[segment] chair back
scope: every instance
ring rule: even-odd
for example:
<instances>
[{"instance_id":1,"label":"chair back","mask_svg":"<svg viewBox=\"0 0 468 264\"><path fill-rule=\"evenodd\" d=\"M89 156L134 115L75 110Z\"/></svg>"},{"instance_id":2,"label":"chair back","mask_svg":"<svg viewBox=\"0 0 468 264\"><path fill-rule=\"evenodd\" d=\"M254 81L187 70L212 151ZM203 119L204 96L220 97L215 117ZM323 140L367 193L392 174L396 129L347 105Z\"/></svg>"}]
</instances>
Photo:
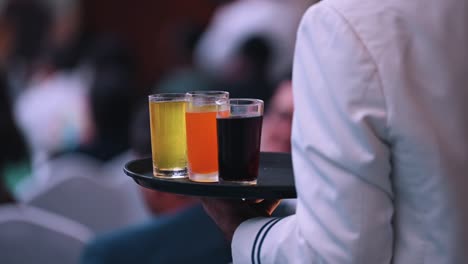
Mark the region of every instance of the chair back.
<instances>
[{"instance_id":1,"label":"chair back","mask_svg":"<svg viewBox=\"0 0 468 264\"><path fill-rule=\"evenodd\" d=\"M1 264L32 263L52 263L71 264L78 263L80 256L85 245L93 236L93 233L86 227L74 221L44 210L25 205L9 205L5 206L0 206L0 242Z\"/></svg>"}]
</instances>

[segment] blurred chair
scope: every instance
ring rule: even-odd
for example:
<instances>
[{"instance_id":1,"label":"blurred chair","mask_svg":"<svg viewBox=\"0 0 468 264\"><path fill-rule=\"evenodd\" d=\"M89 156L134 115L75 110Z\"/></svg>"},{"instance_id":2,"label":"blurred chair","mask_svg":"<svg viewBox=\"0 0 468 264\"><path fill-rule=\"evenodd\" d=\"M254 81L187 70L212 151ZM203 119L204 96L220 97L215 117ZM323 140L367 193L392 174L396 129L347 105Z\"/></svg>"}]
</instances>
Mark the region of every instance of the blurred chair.
<instances>
[{"instance_id":1,"label":"blurred chair","mask_svg":"<svg viewBox=\"0 0 468 264\"><path fill-rule=\"evenodd\" d=\"M140 189L139 185L134 182L132 178L124 174L123 169L126 163L134 159L138 158L136 155L131 153L131 150L117 156L103 164L100 169L100 174L94 178L104 183L109 182L113 182L107 186L112 188L116 188L121 191L121 195L126 197L128 203L132 205L133 213L138 219L142 220L150 218L152 214L148 208Z\"/></svg>"},{"instance_id":2,"label":"blurred chair","mask_svg":"<svg viewBox=\"0 0 468 264\"><path fill-rule=\"evenodd\" d=\"M5 264L18 263L57 263L66 264L78 263L79 257L84 245L93 235L89 229L76 222L55 214L33 207L22 205L9 205L7 206L0 206L0 241L1 263Z\"/></svg>"},{"instance_id":3,"label":"blurred chair","mask_svg":"<svg viewBox=\"0 0 468 264\"><path fill-rule=\"evenodd\" d=\"M57 213L79 222L85 225L97 233L109 231L132 224L140 222L147 219L148 215L141 205L142 201L138 201L135 197L135 190L129 190L129 185L134 186L135 184L126 180L124 176L118 177L102 176L107 173L99 168L92 172L87 168L86 174L68 172L55 175L57 171L54 171L52 176L48 178L46 184L42 184L35 192L23 200L25 203ZM79 163L74 163L75 169L79 169ZM120 180L121 177L125 179Z\"/></svg>"},{"instance_id":4,"label":"blurred chair","mask_svg":"<svg viewBox=\"0 0 468 264\"><path fill-rule=\"evenodd\" d=\"M84 154L74 153L63 155L48 161L36 168L33 177L37 178L41 181L46 182L52 178L60 177L67 178L65 177L82 176L94 176L101 166L101 162Z\"/></svg>"},{"instance_id":5,"label":"blurred chair","mask_svg":"<svg viewBox=\"0 0 468 264\"><path fill-rule=\"evenodd\" d=\"M51 181L56 181L61 178L65 178L81 176L92 176L96 175L102 163L95 159L83 154L73 153L71 154L66 154L50 160L41 162L40 164L35 166L31 177L24 181L19 185L15 194L16 198L20 201L26 201L30 200L32 196L36 196L37 194L42 192L44 188L49 185Z\"/></svg>"}]
</instances>

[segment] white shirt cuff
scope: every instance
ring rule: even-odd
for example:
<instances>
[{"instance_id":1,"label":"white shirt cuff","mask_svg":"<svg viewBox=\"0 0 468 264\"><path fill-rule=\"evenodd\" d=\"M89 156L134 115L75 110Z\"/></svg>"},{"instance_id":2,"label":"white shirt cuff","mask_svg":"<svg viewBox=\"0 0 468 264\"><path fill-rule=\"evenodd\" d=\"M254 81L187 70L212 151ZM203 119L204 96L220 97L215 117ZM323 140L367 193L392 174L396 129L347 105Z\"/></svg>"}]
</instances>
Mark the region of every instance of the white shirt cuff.
<instances>
[{"instance_id":1,"label":"white shirt cuff","mask_svg":"<svg viewBox=\"0 0 468 264\"><path fill-rule=\"evenodd\" d=\"M232 247L232 251L233 263L258 263L260 256L260 249L264 240L266 236L270 230L281 218L273 218L254 218L243 222L236 230L234 234L231 247Z\"/></svg>"}]
</instances>

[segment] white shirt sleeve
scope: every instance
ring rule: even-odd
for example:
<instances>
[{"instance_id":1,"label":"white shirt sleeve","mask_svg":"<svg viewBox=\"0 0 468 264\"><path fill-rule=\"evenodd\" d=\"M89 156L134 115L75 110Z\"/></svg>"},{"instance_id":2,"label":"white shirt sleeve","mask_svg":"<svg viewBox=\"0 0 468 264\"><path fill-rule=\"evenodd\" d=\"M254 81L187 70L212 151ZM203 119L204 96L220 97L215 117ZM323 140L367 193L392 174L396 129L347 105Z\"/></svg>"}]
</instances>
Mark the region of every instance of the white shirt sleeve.
<instances>
[{"instance_id":1,"label":"white shirt sleeve","mask_svg":"<svg viewBox=\"0 0 468 264\"><path fill-rule=\"evenodd\" d=\"M303 18L298 34L293 75L295 111L293 125L293 161L298 200L296 215L282 219L258 218L249 220L241 224L234 234L232 246L234 263L346 263L367 264L390 263L392 256L393 232L392 228L393 198L390 176L391 167L388 141L387 114L384 97L376 64L358 35L342 16L325 1L310 8Z\"/></svg>"}]
</instances>

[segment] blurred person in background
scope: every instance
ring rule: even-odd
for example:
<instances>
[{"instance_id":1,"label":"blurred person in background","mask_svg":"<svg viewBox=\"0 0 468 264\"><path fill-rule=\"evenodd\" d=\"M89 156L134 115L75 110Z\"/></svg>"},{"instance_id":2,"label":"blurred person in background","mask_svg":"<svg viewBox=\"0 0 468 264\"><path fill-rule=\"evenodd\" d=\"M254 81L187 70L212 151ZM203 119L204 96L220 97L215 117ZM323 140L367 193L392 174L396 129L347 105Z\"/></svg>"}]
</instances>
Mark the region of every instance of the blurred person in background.
<instances>
[{"instance_id":1,"label":"blurred person in background","mask_svg":"<svg viewBox=\"0 0 468 264\"><path fill-rule=\"evenodd\" d=\"M149 209L159 217L144 224L127 228L101 236L89 244L83 254L81 263L86 264L110 263L114 264L123 263L165 263L169 264L202 263L210 264L229 263L231 259L229 245L225 240L221 232L214 226L212 220L206 215L197 198L150 190L145 188L141 188ZM131 137L132 149L135 157L151 157L151 144L149 114L147 107L144 107L137 115L134 120Z\"/></svg>"},{"instance_id":2,"label":"blurred person in background","mask_svg":"<svg viewBox=\"0 0 468 264\"><path fill-rule=\"evenodd\" d=\"M6 70L8 67L8 62L14 49L14 27L10 18L0 15L0 138L2 149L2 153L0 156L0 177L1 189L0 193L1 199L11 200L17 190L18 184L28 178L31 170L29 156L29 149L23 138L22 134L19 130L13 117L9 84L7 80Z\"/></svg>"},{"instance_id":3,"label":"blurred person in background","mask_svg":"<svg viewBox=\"0 0 468 264\"><path fill-rule=\"evenodd\" d=\"M259 35L252 35L242 42L231 58L226 64L220 75L215 78L218 87L229 92L231 98L255 98L263 100L267 107L273 92L272 82L268 78L268 71L273 57L272 50L272 43L266 37Z\"/></svg>"},{"instance_id":4,"label":"blurred person in background","mask_svg":"<svg viewBox=\"0 0 468 264\"><path fill-rule=\"evenodd\" d=\"M101 166L128 149L128 143L130 115L133 109L135 86L134 79L135 71L133 63L126 49L116 39L102 35L93 40L83 35L80 18L80 6L78 1L46 1L40 2L49 7L52 24L48 31L46 45L43 49L38 63L26 89L19 97L15 106L16 117L31 146L34 160L34 178L22 186L21 196L25 198L38 186L47 186L51 177L75 174L79 175L84 174L71 169L67 172L63 166L75 160L73 168L78 168L81 162L88 169L100 175ZM106 168L119 166L121 172L121 163L117 165L109 164Z\"/></svg>"},{"instance_id":5,"label":"blurred person in background","mask_svg":"<svg viewBox=\"0 0 468 264\"><path fill-rule=\"evenodd\" d=\"M70 219L30 205L22 203L18 197L16 188L17 182L24 181L24 175L18 174L18 168L25 167L29 168L28 150L20 132L14 121L11 109L10 97L2 69L0 67L0 145L2 149L0 156L0 242L1 262L6 264L21 263L77 263L79 254L84 245L93 235L86 227Z\"/></svg>"},{"instance_id":6,"label":"blurred person in background","mask_svg":"<svg viewBox=\"0 0 468 264\"><path fill-rule=\"evenodd\" d=\"M207 30L203 33L195 51L195 61L198 68L213 78L216 82L217 89L229 91L232 98L236 97L263 99L267 108L274 89L274 85L281 75L288 71L292 62L296 32L301 17L306 7L304 0L289 1L257 0L239 0L226 3L217 9Z\"/></svg>"},{"instance_id":7,"label":"blurred person in background","mask_svg":"<svg viewBox=\"0 0 468 264\"><path fill-rule=\"evenodd\" d=\"M129 149L129 144L131 115L134 111L134 105L137 96L135 86L135 72L133 60L126 49L117 40L109 38L101 38L94 43L90 57L90 61L93 66L94 72L94 77L88 94L89 102L90 121L92 122L94 129L92 137L86 142L80 144L77 149L72 151L88 155L102 162L108 161Z\"/></svg>"},{"instance_id":8,"label":"blurred person in background","mask_svg":"<svg viewBox=\"0 0 468 264\"><path fill-rule=\"evenodd\" d=\"M78 18L79 16L67 16L79 11L79 6L73 1L32 1L41 8L45 10L50 22L42 36L43 44L38 52L38 59L34 61L31 72L24 82L24 86L15 103L15 116L21 129L24 133L32 149L34 165L40 164L56 153L73 150L80 144L89 140L92 135L93 128L89 119L89 112L87 100L87 94L91 81L90 72L82 67L83 49L79 44L80 26L79 20L64 19L64 17Z\"/></svg>"},{"instance_id":9,"label":"blurred person in background","mask_svg":"<svg viewBox=\"0 0 468 264\"><path fill-rule=\"evenodd\" d=\"M25 105L18 105L25 112L23 116L28 122L23 122L29 126L39 126L41 120L31 119L34 117L46 119L52 127L38 128L34 132L41 135L31 135L33 142L44 143L40 146L45 153L42 162L38 162L34 169L33 177L22 186L22 196L28 197L30 192L40 186L46 186L52 177L62 177L66 175L81 175L80 163L94 173L99 174L102 166L102 174L108 175L118 171L121 176L122 161L117 157L129 150L129 127L135 101L134 76L134 70L132 60L125 49L117 40L109 38L104 38L94 41L82 58L94 73L89 88L54 81L52 86L48 81L47 86L34 88L45 90L41 95L41 90L33 92L31 101L41 104L39 99L48 100L40 96L46 96L57 100L44 105L38 105L35 113ZM76 140L81 135L75 126L83 126L83 121L88 129L84 140ZM26 93L19 103L25 104L29 99ZM64 166L73 166L68 171ZM74 96L75 96L69 103L68 98ZM74 103L76 110L72 112Z\"/></svg>"},{"instance_id":10,"label":"blurred person in background","mask_svg":"<svg viewBox=\"0 0 468 264\"><path fill-rule=\"evenodd\" d=\"M5 70L8 86L9 95L13 98L13 102L23 91L34 72L42 52L46 46L48 31L52 21L46 5L40 0L4 0L0 5L2 19L8 21L10 28L10 34L12 45L12 51L6 56L8 66ZM6 37L2 36L2 42Z\"/></svg>"},{"instance_id":11,"label":"blurred person in background","mask_svg":"<svg viewBox=\"0 0 468 264\"><path fill-rule=\"evenodd\" d=\"M177 70L160 82L156 88L158 92L185 92L197 90L224 90L229 92L231 98L256 98L264 100L267 104L273 91L272 86L267 77L267 73L271 60L271 45L266 38L259 36L251 36L243 42L242 42L233 55L232 59L226 64L224 69L220 69L219 75L210 75L205 72L194 67L187 67Z\"/></svg>"},{"instance_id":12,"label":"blurred person in background","mask_svg":"<svg viewBox=\"0 0 468 264\"><path fill-rule=\"evenodd\" d=\"M30 168L28 148L19 130L16 125L12 115L10 99L8 93L7 84L1 66L0 69L0 146L2 146L2 151L0 155L0 203L5 202L13 202L17 186L20 182L25 180L30 174Z\"/></svg>"},{"instance_id":13,"label":"blurred person in background","mask_svg":"<svg viewBox=\"0 0 468 264\"><path fill-rule=\"evenodd\" d=\"M278 77L289 69L292 62L296 32L301 17L306 7L305 0L285 1L263 0L237 0L223 5L216 10L211 22L201 37L195 51L195 64L203 71L217 78L223 79L225 74L229 74L232 65L239 55L242 46L246 45L247 54L249 49L249 39L252 43L253 48L266 44L269 55L266 73L269 82L274 84Z\"/></svg>"},{"instance_id":14,"label":"blurred person in background","mask_svg":"<svg viewBox=\"0 0 468 264\"><path fill-rule=\"evenodd\" d=\"M85 142L81 142L73 149L64 149L50 153L48 160L36 168L32 178L37 180L31 180L22 195L22 201L64 215L87 226L97 233L106 232L143 221L148 218L148 213L145 209L141 195L129 177L124 176L122 170L124 163L121 159L121 155L125 155L129 147L129 126L135 98L134 71L133 66L125 48L112 39L104 39L95 43L93 47L86 56L86 60L95 72L94 77L86 96L89 114L89 120L94 128L92 136ZM86 206L88 202L80 203L83 192L87 194L88 201L94 201L92 205ZM79 203L75 208L70 208L69 204Z\"/></svg>"},{"instance_id":15,"label":"blurred person in background","mask_svg":"<svg viewBox=\"0 0 468 264\"><path fill-rule=\"evenodd\" d=\"M131 82L125 72L108 70L98 72L89 92L90 108L90 117L93 124L94 130L93 136L86 142L81 143L73 152L82 153L103 162L107 161L127 150L129 146L128 141L129 133L128 133L130 118L133 106L133 100L134 96Z\"/></svg>"},{"instance_id":16,"label":"blurred person in background","mask_svg":"<svg viewBox=\"0 0 468 264\"><path fill-rule=\"evenodd\" d=\"M263 120L261 142L261 151L270 152L283 152L287 153L291 152L291 135L293 111L294 111L292 88L292 83L290 79L281 81L277 87L273 95L269 106L266 108Z\"/></svg>"}]
</instances>

